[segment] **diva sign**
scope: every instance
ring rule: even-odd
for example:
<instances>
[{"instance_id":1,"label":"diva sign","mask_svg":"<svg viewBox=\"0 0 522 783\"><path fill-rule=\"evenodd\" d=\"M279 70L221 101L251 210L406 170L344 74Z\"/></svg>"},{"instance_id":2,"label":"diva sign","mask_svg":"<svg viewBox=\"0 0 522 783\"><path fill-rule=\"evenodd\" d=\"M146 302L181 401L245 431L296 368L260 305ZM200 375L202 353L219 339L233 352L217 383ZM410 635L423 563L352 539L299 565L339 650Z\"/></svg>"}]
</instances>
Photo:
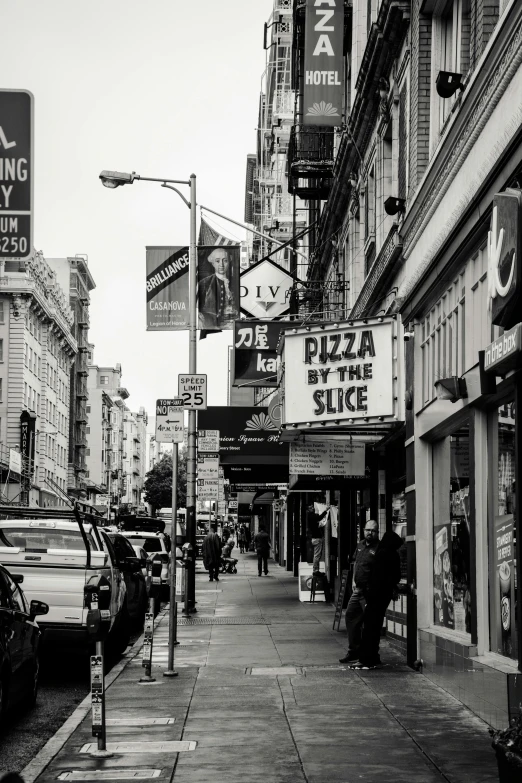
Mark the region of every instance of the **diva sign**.
<instances>
[{"instance_id":1,"label":"diva sign","mask_svg":"<svg viewBox=\"0 0 522 783\"><path fill-rule=\"evenodd\" d=\"M391 316L334 324L325 324L291 329L284 334L283 356L284 368L284 402L283 425L296 425L300 427L312 427L317 424L344 424L376 423L398 420L397 320Z\"/></svg>"}]
</instances>

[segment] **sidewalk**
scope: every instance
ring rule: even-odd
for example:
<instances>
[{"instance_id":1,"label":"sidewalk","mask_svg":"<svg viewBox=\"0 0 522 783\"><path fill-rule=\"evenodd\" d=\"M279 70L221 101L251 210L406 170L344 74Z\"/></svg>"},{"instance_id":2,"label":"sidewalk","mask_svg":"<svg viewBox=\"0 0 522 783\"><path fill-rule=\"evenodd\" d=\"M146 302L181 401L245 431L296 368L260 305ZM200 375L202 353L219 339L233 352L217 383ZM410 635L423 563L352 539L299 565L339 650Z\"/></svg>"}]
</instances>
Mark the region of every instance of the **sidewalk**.
<instances>
[{"instance_id":1,"label":"sidewalk","mask_svg":"<svg viewBox=\"0 0 522 783\"><path fill-rule=\"evenodd\" d=\"M167 662L168 614L161 618L154 637L153 668L154 684L140 685L141 657L132 660L107 691L108 745L116 754L107 760L92 759L81 749L96 740L91 735L89 714L37 780L43 783L59 780L148 780L205 783L215 779L235 783L354 783L360 781L371 783L494 783L499 779L486 725L444 691L401 663L398 653L384 645L383 658L389 665L376 671L352 671L338 664L346 648L345 633L332 632L333 608L322 604L300 604L297 598L297 580L272 563L269 576L259 578L254 555L238 555L238 575L225 575L211 584L203 571L197 575L198 613L195 620L180 619L175 667L179 678L162 678Z\"/></svg>"}]
</instances>

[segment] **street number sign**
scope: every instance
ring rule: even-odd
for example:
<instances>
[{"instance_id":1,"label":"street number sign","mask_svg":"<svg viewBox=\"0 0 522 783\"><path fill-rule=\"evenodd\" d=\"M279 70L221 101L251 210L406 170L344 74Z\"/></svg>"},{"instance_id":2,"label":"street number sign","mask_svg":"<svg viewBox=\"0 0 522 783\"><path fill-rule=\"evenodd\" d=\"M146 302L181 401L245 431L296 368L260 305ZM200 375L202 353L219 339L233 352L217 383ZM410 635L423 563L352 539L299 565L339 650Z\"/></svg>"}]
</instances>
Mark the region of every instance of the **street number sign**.
<instances>
[{"instance_id":1,"label":"street number sign","mask_svg":"<svg viewBox=\"0 0 522 783\"><path fill-rule=\"evenodd\" d=\"M178 394L183 400L183 407L186 409L207 410L207 374L190 374L184 375L180 374L178 377Z\"/></svg>"},{"instance_id":2,"label":"street number sign","mask_svg":"<svg viewBox=\"0 0 522 783\"><path fill-rule=\"evenodd\" d=\"M34 97L29 91L0 89L0 259L26 259L33 254L33 149Z\"/></svg>"},{"instance_id":3,"label":"street number sign","mask_svg":"<svg viewBox=\"0 0 522 783\"><path fill-rule=\"evenodd\" d=\"M178 443L183 442L184 434L184 425L183 420L184 414L182 398L173 398L171 399L159 399L156 403L156 441L160 443Z\"/></svg>"}]
</instances>

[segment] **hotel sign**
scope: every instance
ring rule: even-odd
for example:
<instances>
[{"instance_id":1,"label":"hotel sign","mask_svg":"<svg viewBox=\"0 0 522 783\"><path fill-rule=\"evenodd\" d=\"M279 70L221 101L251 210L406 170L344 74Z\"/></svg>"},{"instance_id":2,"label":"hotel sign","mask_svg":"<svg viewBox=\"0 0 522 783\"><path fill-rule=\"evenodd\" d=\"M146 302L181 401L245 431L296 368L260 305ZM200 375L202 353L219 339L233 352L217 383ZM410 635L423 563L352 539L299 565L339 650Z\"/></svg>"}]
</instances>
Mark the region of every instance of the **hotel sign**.
<instances>
[{"instance_id":1,"label":"hotel sign","mask_svg":"<svg viewBox=\"0 0 522 783\"><path fill-rule=\"evenodd\" d=\"M327 126L341 126L343 91L343 72L344 0L307 0L306 7L303 91L303 108L302 113L304 125Z\"/></svg>"},{"instance_id":2,"label":"hotel sign","mask_svg":"<svg viewBox=\"0 0 522 783\"><path fill-rule=\"evenodd\" d=\"M389 422L398 420L399 377L397 349L397 320L392 317L381 317L348 322L344 324L324 324L298 328L286 331L283 336L284 388L283 426L293 425L311 427L328 423L345 425Z\"/></svg>"}]
</instances>

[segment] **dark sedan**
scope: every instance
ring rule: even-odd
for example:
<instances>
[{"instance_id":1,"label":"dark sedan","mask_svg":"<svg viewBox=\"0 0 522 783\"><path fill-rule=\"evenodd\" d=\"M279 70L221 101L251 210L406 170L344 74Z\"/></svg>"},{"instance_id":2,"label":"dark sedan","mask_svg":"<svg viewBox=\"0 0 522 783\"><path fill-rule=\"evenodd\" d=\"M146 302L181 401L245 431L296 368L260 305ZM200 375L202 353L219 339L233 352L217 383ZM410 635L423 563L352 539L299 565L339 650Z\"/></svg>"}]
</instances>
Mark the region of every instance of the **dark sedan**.
<instances>
[{"instance_id":1,"label":"dark sedan","mask_svg":"<svg viewBox=\"0 0 522 783\"><path fill-rule=\"evenodd\" d=\"M0 726L9 708L25 700L29 704L36 702L39 670L38 646L41 633L35 620L36 616L48 613L48 604L34 600L29 605L19 585L23 580L23 576L11 575L4 567L0 566Z\"/></svg>"}]
</instances>

